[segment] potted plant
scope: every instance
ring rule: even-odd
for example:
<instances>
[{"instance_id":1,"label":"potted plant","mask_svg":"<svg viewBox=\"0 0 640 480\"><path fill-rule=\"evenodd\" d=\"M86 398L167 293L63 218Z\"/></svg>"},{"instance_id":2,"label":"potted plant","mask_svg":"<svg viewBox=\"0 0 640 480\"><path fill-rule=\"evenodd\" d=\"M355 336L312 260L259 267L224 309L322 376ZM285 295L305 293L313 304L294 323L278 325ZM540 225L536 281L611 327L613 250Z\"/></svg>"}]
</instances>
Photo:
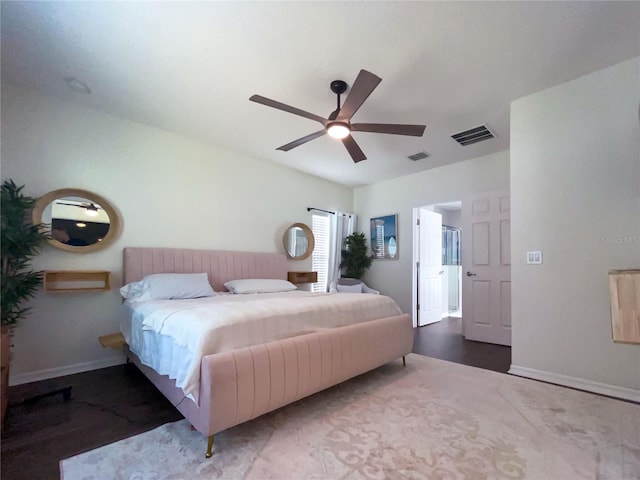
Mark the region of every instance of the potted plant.
<instances>
[{"instance_id":1,"label":"potted plant","mask_svg":"<svg viewBox=\"0 0 640 480\"><path fill-rule=\"evenodd\" d=\"M1 274L1 325L2 415L3 420L6 404L6 382L8 378L8 363L11 331L27 314L30 308L23 305L26 300L34 296L42 284L42 272L29 270L31 259L39 253L44 243L48 238L41 225L32 225L29 215L37 199L22 194L23 186L18 187L11 179L3 183L1 187L1 197L0 214L1 220L0 243L2 267Z\"/></svg>"},{"instance_id":2,"label":"potted plant","mask_svg":"<svg viewBox=\"0 0 640 480\"><path fill-rule=\"evenodd\" d=\"M342 251L342 261L340 267L343 273L343 277L359 279L371 265L373 259L369 256L364 233L354 233L346 237L344 245L346 246Z\"/></svg>"}]
</instances>

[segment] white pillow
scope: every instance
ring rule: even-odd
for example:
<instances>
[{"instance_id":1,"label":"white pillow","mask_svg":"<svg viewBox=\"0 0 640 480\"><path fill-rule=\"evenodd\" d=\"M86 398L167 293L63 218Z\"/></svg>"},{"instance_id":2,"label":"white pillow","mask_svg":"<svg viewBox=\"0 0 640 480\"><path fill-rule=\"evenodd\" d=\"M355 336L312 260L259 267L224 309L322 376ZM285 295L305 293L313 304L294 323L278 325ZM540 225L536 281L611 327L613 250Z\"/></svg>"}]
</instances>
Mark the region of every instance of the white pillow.
<instances>
[{"instance_id":1,"label":"white pillow","mask_svg":"<svg viewBox=\"0 0 640 480\"><path fill-rule=\"evenodd\" d=\"M357 283L359 284L351 285L345 285L337 284L335 289L339 292L358 293L362 293L363 289L363 284L361 283Z\"/></svg>"},{"instance_id":2,"label":"white pillow","mask_svg":"<svg viewBox=\"0 0 640 480\"><path fill-rule=\"evenodd\" d=\"M236 294L259 293L264 293L283 292L297 290L297 287L293 284L285 280L277 279L242 279L229 281L224 284L229 291Z\"/></svg>"},{"instance_id":3,"label":"white pillow","mask_svg":"<svg viewBox=\"0 0 640 480\"><path fill-rule=\"evenodd\" d=\"M120 293L122 297L132 302L145 301L150 300L148 289L143 281L138 281L127 284L120 288Z\"/></svg>"},{"instance_id":4,"label":"white pillow","mask_svg":"<svg viewBox=\"0 0 640 480\"><path fill-rule=\"evenodd\" d=\"M192 273L188 274L169 273L165 274L156 274L147 276L143 280L125 285L120 290L121 295L128 300L132 302L137 302L158 299L184 299L214 296L215 293L208 281L207 273Z\"/></svg>"}]
</instances>

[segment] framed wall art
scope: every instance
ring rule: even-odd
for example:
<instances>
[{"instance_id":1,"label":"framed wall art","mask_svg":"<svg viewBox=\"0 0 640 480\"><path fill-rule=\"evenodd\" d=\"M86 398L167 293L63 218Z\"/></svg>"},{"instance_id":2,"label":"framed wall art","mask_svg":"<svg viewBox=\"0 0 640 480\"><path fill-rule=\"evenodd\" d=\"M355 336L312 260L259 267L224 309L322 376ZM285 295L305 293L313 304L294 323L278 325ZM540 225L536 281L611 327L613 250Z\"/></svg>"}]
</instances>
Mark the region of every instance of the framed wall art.
<instances>
[{"instance_id":1,"label":"framed wall art","mask_svg":"<svg viewBox=\"0 0 640 480\"><path fill-rule=\"evenodd\" d=\"M375 259L398 259L398 253L397 218L397 214L371 218L370 220L372 257Z\"/></svg>"}]
</instances>

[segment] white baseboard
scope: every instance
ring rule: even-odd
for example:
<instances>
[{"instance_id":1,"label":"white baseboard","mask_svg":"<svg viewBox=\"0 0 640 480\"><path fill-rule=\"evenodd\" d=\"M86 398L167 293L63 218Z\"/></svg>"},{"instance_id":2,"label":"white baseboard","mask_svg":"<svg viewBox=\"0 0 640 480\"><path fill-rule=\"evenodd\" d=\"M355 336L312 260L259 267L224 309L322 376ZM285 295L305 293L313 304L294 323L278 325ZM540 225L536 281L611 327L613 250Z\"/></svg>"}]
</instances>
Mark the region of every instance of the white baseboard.
<instances>
[{"instance_id":1,"label":"white baseboard","mask_svg":"<svg viewBox=\"0 0 640 480\"><path fill-rule=\"evenodd\" d=\"M551 372L543 371L515 365L511 365L508 373L514 375L569 387L590 392L640 403L640 390L627 388L564 375Z\"/></svg>"},{"instance_id":2,"label":"white baseboard","mask_svg":"<svg viewBox=\"0 0 640 480\"><path fill-rule=\"evenodd\" d=\"M18 374L11 374L9 381L10 386L18 385L67 375L84 372L117 365L125 363L127 359L123 356L119 356L106 359L59 367Z\"/></svg>"}]
</instances>

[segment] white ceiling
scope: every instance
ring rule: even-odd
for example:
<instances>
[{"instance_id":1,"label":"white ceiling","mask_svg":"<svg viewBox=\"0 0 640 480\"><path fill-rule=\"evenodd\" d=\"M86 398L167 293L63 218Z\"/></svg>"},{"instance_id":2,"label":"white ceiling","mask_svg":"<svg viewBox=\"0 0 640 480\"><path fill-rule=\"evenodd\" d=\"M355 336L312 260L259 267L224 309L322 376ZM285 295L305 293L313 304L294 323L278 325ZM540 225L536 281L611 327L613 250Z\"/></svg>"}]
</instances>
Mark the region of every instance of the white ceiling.
<instances>
[{"instance_id":1,"label":"white ceiling","mask_svg":"<svg viewBox=\"0 0 640 480\"><path fill-rule=\"evenodd\" d=\"M640 2L139 2L3 2L1 11L2 79L133 120L171 131L352 186L367 184L507 149L509 145L509 107L512 100L630 58L640 55ZM286 153L275 148L319 129L317 123L248 101L256 93L325 117L335 108L335 97L329 90L330 81L341 78L351 85L360 69L367 69L384 79L354 117L357 122L427 124L426 134L421 138L364 133L353 133L369 160L354 164L341 143L324 136ZM458 146L449 135L485 123L494 130L498 138L467 147ZM93 93L87 96L67 89L64 78L74 77L88 84ZM425 150L432 156L414 163L407 156Z\"/></svg>"}]
</instances>

